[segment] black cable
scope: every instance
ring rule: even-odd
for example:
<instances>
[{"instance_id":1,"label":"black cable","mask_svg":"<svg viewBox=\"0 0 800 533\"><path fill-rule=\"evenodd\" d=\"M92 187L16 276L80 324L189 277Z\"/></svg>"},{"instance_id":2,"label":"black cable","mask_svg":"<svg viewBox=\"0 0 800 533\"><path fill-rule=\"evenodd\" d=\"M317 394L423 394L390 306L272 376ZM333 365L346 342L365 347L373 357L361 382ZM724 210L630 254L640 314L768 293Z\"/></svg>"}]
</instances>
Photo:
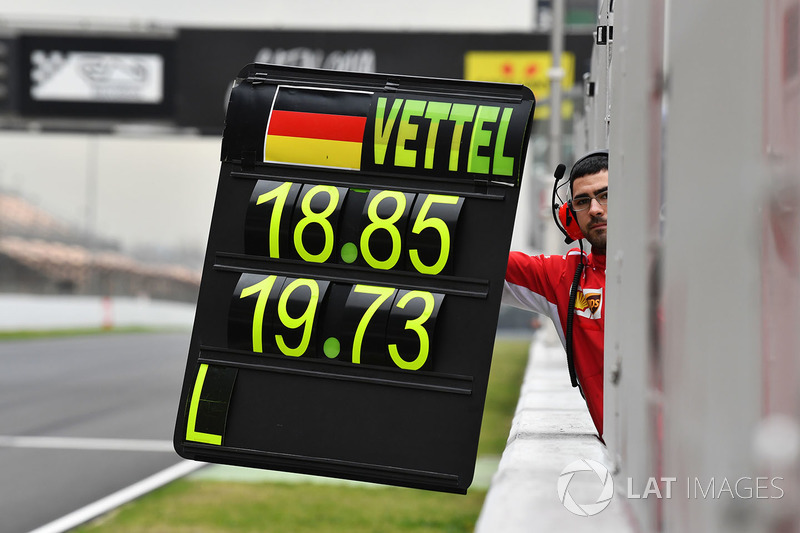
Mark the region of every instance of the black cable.
<instances>
[{"instance_id":1,"label":"black cable","mask_svg":"<svg viewBox=\"0 0 800 533\"><path fill-rule=\"evenodd\" d=\"M568 235L559 222L557 214L560 204L556 202L558 188L560 188L558 184L564 174L566 168L563 164L559 164L554 173L555 180L551 197L551 213L556 226L567 238ZM558 196L559 201L562 199Z\"/></svg>"},{"instance_id":2,"label":"black cable","mask_svg":"<svg viewBox=\"0 0 800 533\"><path fill-rule=\"evenodd\" d=\"M581 275L584 268L582 241L579 241L580 247L580 262L576 268L571 287L568 305L566 340L566 349L568 366L572 387L579 387L575 369L573 349L573 321L576 297Z\"/></svg>"}]
</instances>

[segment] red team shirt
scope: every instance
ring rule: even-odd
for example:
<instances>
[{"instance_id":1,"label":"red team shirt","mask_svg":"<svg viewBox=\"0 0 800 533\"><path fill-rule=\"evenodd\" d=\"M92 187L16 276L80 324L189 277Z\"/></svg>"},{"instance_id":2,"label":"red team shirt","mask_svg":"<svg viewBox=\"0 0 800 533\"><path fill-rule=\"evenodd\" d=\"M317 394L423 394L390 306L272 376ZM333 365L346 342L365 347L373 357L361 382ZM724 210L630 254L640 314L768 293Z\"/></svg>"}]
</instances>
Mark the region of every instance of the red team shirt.
<instances>
[{"instance_id":1,"label":"red team shirt","mask_svg":"<svg viewBox=\"0 0 800 533\"><path fill-rule=\"evenodd\" d=\"M580 280L573 321L573 339L574 361L577 378L586 401L588 409L599 435L602 437L603 423L603 370L604 304L606 255L590 253L584 256L584 269ZM503 294L503 303L530 310L549 316L553 321L563 346L567 327L567 313L570 290L575 271L580 261L581 252L578 248L570 250L565 256L532 256L519 252L510 252Z\"/></svg>"}]
</instances>

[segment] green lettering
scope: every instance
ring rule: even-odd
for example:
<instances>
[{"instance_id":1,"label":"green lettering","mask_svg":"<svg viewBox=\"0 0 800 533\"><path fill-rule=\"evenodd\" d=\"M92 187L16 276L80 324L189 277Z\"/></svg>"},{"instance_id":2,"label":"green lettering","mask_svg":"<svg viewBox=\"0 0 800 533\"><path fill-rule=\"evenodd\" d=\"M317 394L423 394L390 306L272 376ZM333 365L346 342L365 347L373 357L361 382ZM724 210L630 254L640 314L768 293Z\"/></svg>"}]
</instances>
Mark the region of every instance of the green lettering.
<instances>
[{"instance_id":1,"label":"green lettering","mask_svg":"<svg viewBox=\"0 0 800 533\"><path fill-rule=\"evenodd\" d=\"M266 306L268 302L269 295L278 276L273 275L263 279L254 285L243 288L239 298L245 298L257 293L259 294L256 303L252 325L252 337L253 351L259 354L263 352L262 330Z\"/></svg>"},{"instance_id":2,"label":"green lettering","mask_svg":"<svg viewBox=\"0 0 800 533\"><path fill-rule=\"evenodd\" d=\"M514 167L514 158L503 155L509 126L512 113L512 108L504 108L502 116L500 120L493 163L493 175L512 176Z\"/></svg>"},{"instance_id":3,"label":"green lettering","mask_svg":"<svg viewBox=\"0 0 800 533\"><path fill-rule=\"evenodd\" d=\"M354 285L353 292L371 294L377 296L364 313L357 327L353 342L352 361L355 364L361 364L361 350L366 331L370 321L380 307L386 300L395 295L396 289L386 287L363 285Z\"/></svg>"},{"instance_id":4,"label":"green lettering","mask_svg":"<svg viewBox=\"0 0 800 533\"><path fill-rule=\"evenodd\" d=\"M394 125L396 119L403 102L403 99L397 99L393 102L388 119L384 121L385 114L385 110L388 99L384 97L379 97L377 103L374 138L374 156L376 165L380 165L384 164L388 144Z\"/></svg>"},{"instance_id":5,"label":"green lettering","mask_svg":"<svg viewBox=\"0 0 800 533\"><path fill-rule=\"evenodd\" d=\"M306 262L326 262L333 251L334 243L334 229L328 218L336 209L340 196L337 187L322 185L317 185L310 189L302 200L301 207L301 212L305 215L297 224L294 231L294 245L299 256ZM323 249L319 254L311 254L304 246L302 237L304 229L312 224L317 224L322 228L325 239ZM319 193L328 194L328 205L319 213L314 212L311 208L313 197Z\"/></svg>"},{"instance_id":6,"label":"green lettering","mask_svg":"<svg viewBox=\"0 0 800 533\"><path fill-rule=\"evenodd\" d=\"M428 169L432 169L434 160L435 148L439 124L441 120L446 120L449 115L451 107L451 103L441 102L428 102L427 108L425 114L425 118L430 120L430 124L427 141L424 164L424 168Z\"/></svg>"},{"instance_id":7,"label":"green lettering","mask_svg":"<svg viewBox=\"0 0 800 533\"><path fill-rule=\"evenodd\" d=\"M403 108L403 114L398 129L397 145L395 151L395 166L415 167L417 152L414 150L408 150L405 147L407 141L416 139L418 129L418 125L409 122L410 117L415 116L422 116L427 102L419 100L407 100Z\"/></svg>"},{"instance_id":8,"label":"green lettering","mask_svg":"<svg viewBox=\"0 0 800 533\"><path fill-rule=\"evenodd\" d=\"M373 197L368 206L368 217L371 223L364 228L360 240L361 254L368 265L374 268L387 270L393 268L401 257L402 235L395 225L402 217L407 204L405 194L395 191L382 191ZM369 246L370 238L375 231L382 229L389 233L392 243L392 251L390 257L383 261L374 258ZM380 218L378 211L378 205L386 199L394 200L395 210L388 218Z\"/></svg>"},{"instance_id":9,"label":"green lettering","mask_svg":"<svg viewBox=\"0 0 800 533\"><path fill-rule=\"evenodd\" d=\"M483 130L483 125L487 122L492 122L496 121L499 113L499 108L494 106L479 106L472 132L470 144L470 148L468 160L467 171L476 173L487 174L489 173L491 157L478 155L478 151L480 147L489 147L491 140L491 131Z\"/></svg>"},{"instance_id":10,"label":"green lettering","mask_svg":"<svg viewBox=\"0 0 800 533\"><path fill-rule=\"evenodd\" d=\"M430 337L428 332L424 325L427 320L431 317L435 304L434 296L431 293L423 291L414 290L407 293L397 302L396 307L403 309L410 300L417 298L423 300L424 304L423 310L418 318L406 320L405 329L414 331L418 335L420 344L419 352L412 361L408 361L402 357L397 348L397 344L389 344L388 349L391 357L393 361L399 368L409 370L417 370L422 367L427 360L430 349Z\"/></svg>"},{"instance_id":11,"label":"green lettering","mask_svg":"<svg viewBox=\"0 0 800 533\"><path fill-rule=\"evenodd\" d=\"M196 430L196 423L201 397L201 393L208 369L208 364L201 364L198 371L189 407L186 436L186 441L191 441L215 445L222 445L222 436L220 435L201 432Z\"/></svg>"},{"instance_id":12,"label":"green lettering","mask_svg":"<svg viewBox=\"0 0 800 533\"><path fill-rule=\"evenodd\" d=\"M428 218L428 214L431 207L434 203L455 205L459 202L459 197L446 195L428 194L425 199L419 212L412 228L412 233L419 234L425 229L431 228L438 231L441 240L439 257L434 265L428 266L421 262L418 249L410 249L409 254L412 265L417 269L417 271L424 274L435 275L440 273L446 264L449 257L451 242L450 229L445 221L440 218L434 217Z\"/></svg>"},{"instance_id":13,"label":"green lettering","mask_svg":"<svg viewBox=\"0 0 800 533\"><path fill-rule=\"evenodd\" d=\"M295 357L301 356L307 351L312 333L315 315L319 300L320 292L318 283L312 279L295 279L282 292L279 299L277 312L279 320L286 328L291 329L303 328L300 344L294 348L288 347L282 335L275 335L276 344L283 355ZM288 304L291 293L301 286L309 287L311 293L306 310L298 317L291 317L288 312Z\"/></svg>"},{"instance_id":14,"label":"green lettering","mask_svg":"<svg viewBox=\"0 0 800 533\"><path fill-rule=\"evenodd\" d=\"M292 186L292 182L286 182L276 188L266 193L260 195L257 200L256 205L260 205L274 199L275 203L271 212L269 230L269 256L273 258L280 258L279 245L280 225L282 214L287 198Z\"/></svg>"},{"instance_id":15,"label":"green lettering","mask_svg":"<svg viewBox=\"0 0 800 533\"><path fill-rule=\"evenodd\" d=\"M459 154L463 131L465 123L472 121L475 112L476 106L469 104L453 104L450 114L449 120L455 122L454 130L451 145L449 164L449 171L458 171L458 166Z\"/></svg>"}]
</instances>

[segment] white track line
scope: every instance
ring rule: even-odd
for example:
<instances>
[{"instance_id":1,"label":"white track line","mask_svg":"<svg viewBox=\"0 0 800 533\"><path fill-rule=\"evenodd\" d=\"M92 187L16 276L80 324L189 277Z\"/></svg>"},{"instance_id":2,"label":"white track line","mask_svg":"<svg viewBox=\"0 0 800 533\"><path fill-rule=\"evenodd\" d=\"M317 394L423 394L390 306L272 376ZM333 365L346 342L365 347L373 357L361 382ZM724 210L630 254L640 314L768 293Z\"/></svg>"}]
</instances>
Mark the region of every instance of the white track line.
<instances>
[{"instance_id":1,"label":"white track line","mask_svg":"<svg viewBox=\"0 0 800 533\"><path fill-rule=\"evenodd\" d=\"M117 451L158 452L175 452L171 441L161 440L129 439L97 438L54 437L32 436L0 436L0 447L23 448L38 448L61 449L88 450Z\"/></svg>"},{"instance_id":2,"label":"white track line","mask_svg":"<svg viewBox=\"0 0 800 533\"><path fill-rule=\"evenodd\" d=\"M29 533L62 533L89 521L139 497L190 473L205 465L206 463L185 460L125 488L34 530Z\"/></svg>"}]
</instances>

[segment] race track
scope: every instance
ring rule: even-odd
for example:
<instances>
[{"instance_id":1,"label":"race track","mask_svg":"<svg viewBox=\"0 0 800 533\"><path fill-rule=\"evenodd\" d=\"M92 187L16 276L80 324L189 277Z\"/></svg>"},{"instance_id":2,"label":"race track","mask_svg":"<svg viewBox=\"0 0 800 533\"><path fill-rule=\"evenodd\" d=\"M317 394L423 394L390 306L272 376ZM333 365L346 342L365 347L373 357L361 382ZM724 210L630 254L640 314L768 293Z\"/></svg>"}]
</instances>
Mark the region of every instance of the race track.
<instances>
[{"instance_id":1,"label":"race track","mask_svg":"<svg viewBox=\"0 0 800 533\"><path fill-rule=\"evenodd\" d=\"M32 531L183 461L172 449L171 441L188 347L189 333L164 333L112 334L28 340L0 341L0 508L0 533L19 533Z\"/></svg>"}]
</instances>

